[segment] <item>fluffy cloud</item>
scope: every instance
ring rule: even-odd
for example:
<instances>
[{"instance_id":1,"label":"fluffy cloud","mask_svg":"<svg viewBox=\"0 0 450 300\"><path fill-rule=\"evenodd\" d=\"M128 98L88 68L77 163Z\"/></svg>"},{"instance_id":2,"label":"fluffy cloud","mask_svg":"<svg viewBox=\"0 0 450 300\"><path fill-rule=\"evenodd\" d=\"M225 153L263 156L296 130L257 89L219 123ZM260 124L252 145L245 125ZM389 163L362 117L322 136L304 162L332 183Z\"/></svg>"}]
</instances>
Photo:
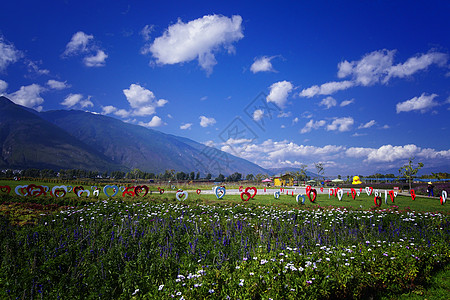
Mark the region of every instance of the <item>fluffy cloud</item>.
<instances>
[{"instance_id":1,"label":"fluffy cloud","mask_svg":"<svg viewBox=\"0 0 450 300\"><path fill-rule=\"evenodd\" d=\"M42 63L43 62L39 62L37 63L30 60L26 60L26 64L28 68L28 72L33 73L33 72L39 75L47 75L51 72L50 71L46 69L42 69L37 65Z\"/></svg>"},{"instance_id":2,"label":"fluffy cloud","mask_svg":"<svg viewBox=\"0 0 450 300\"><path fill-rule=\"evenodd\" d=\"M51 79L47 81L47 85L52 89L59 90L65 89L70 87L70 85L66 83L68 82L63 82Z\"/></svg>"},{"instance_id":3,"label":"fluffy cloud","mask_svg":"<svg viewBox=\"0 0 450 300\"><path fill-rule=\"evenodd\" d=\"M270 57L264 56L263 57L255 58L255 60L253 64L252 64L250 68L251 72L255 73L260 72L274 72L273 65L272 67L271 60L276 57L274 56Z\"/></svg>"},{"instance_id":4,"label":"fluffy cloud","mask_svg":"<svg viewBox=\"0 0 450 300\"><path fill-rule=\"evenodd\" d=\"M153 116L153 118L148 123L140 122L138 123L140 126L152 128L153 127L159 127L163 125L164 125L161 118L157 116Z\"/></svg>"},{"instance_id":5,"label":"fluffy cloud","mask_svg":"<svg viewBox=\"0 0 450 300\"><path fill-rule=\"evenodd\" d=\"M354 119L351 117L345 117L341 118L337 118L333 120L331 124L327 125L326 129L329 131L333 131L337 130L341 132L348 131L352 128L351 127L354 123Z\"/></svg>"},{"instance_id":6,"label":"fluffy cloud","mask_svg":"<svg viewBox=\"0 0 450 300\"><path fill-rule=\"evenodd\" d=\"M97 50L97 53L94 55L88 56L84 58L84 64L88 67L100 67L105 66L105 63L106 59L108 56L105 52L101 50Z\"/></svg>"},{"instance_id":7,"label":"fluffy cloud","mask_svg":"<svg viewBox=\"0 0 450 300\"><path fill-rule=\"evenodd\" d=\"M102 106L102 114L106 114L105 115L113 113L117 111L117 108L113 106L109 105L110 106Z\"/></svg>"},{"instance_id":8,"label":"fluffy cloud","mask_svg":"<svg viewBox=\"0 0 450 300\"><path fill-rule=\"evenodd\" d=\"M22 52L16 49L15 46L7 41L0 35L0 72L1 72L5 71L8 66L9 65L16 62L21 58L23 57L23 56Z\"/></svg>"},{"instance_id":9,"label":"fluffy cloud","mask_svg":"<svg viewBox=\"0 0 450 300\"><path fill-rule=\"evenodd\" d=\"M145 41L149 41L150 39L150 35L154 28L154 26L152 25L145 25L143 29L140 32L141 35Z\"/></svg>"},{"instance_id":10,"label":"fluffy cloud","mask_svg":"<svg viewBox=\"0 0 450 300\"><path fill-rule=\"evenodd\" d=\"M327 110L328 109L337 105L337 101L333 98L330 96L329 96L325 98L318 104L321 106L325 106Z\"/></svg>"},{"instance_id":11,"label":"fluffy cloud","mask_svg":"<svg viewBox=\"0 0 450 300\"><path fill-rule=\"evenodd\" d=\"M292 91L293 87L292 83L287 81L282 81L274 83L270 87L270 92L266 99L268 103L269 102L272 102L282 108L284 107L287 101L287 98L291 91Z\"/></svg>"},{"instance_id":12,"label":"fluffy cloud","mask_svg":"<svg viewBox=\"0 0 450 300\"><path fill-rule=\"evenodd\" d=\"M0 79L0 93L1 93L5 91L6 91L7 87L8 87L8 83Z\"/></svg>"},{"instance_id":13,"label":"fluffy cloud","mask_svg":"<svg viewBox=\"0 0 450 300\"><path fill-rule=\"evenodd\" d=\"M184 130L191 129L191 128L193 124L191 123L187 123L182 125L181 124L180 129Z\"/></svg>"},{"instance_id":14,"label":"fluffy cloud","mask_svg":"<svg viewBox=\"0 0 450 300\"><path fill-rule=\"evenodd\" d=\"M347 89L354 86L356 84L352 81L344 81L338 82L334 81L332 82L328 82L321 85L322 86L315 85L309 88L304 89L298 94L302 97L306 97L310 98L315 96L318 95L330 95L338 91Z\"/></svg>"},{"instance_id":15,"label":"fluffy cloud","mask_svg":"<svg viewBox=\"0 0 450 300\"><path fill-rule=\"evenodd\" d=\"M353 103L354 103L354 99L349 99L351 100L345 100L341 102L340 106L343 107L347 106Z\"/></svg>"},{"instance_id":16,"label":"fluffy cloud","mask_svg":"<svg viewBox=\"0 0 450 300\"><path fill-rule=\"evenodd\" d=\"M13 93L8 95L8 98L12 100L14 103L40 111L42 110L42 106L39 106L45 101L40 95L40 93L44 92L46 89L37 84L32 84L27 86L23 86L17 91Z\"/></svg>"},{"instance_id":17,"label":"fluffy cloud","mask_svg":"<svg viewBox=\"0 0 450 300\"><path fill-rule=\"evenodd\" d=\"M69 94L64 100L64 101L60 103L62 105L67 107L68 108L74 107L75 105L79 104L81 108L91 107L94 105L93 104L90 100L91 97L89 96L88 98L84 99L82 94Z\"/></svg>"},{"instance_id":18,"label":"fluffy cloud","mask_svg":"<svg viewBox=\"0 0 450 300\"><path fill-rule=\"evenodd\" d=\"M82 52L87 52L89 48L88 47L89 42L94 39L93 35L88 35L85 33L81 31L79 31L73 35L71 39L67 45L65 50L63 54L66 56L72 55L76 55Z\"/></svg>"},{"instance_id":19,"label":"fluffy cloud","mask_svg":"<svg viewBox=\"0 0 450 300\"><path fill-rule=\"evenodd\" d=\"M260 121L264 116L264 111L260 109L258 109L253 112L253 120L258 121Z\"/></svg>"},{"instance_id":20,"label":"fluffy cloud","mask_svg":"<svg viewBox=\"0 0 450 300\"><path fill-rule=\"evenodd\" d=\"M424 95L426 94L424 93L419 97L415 97L406 101L398 103L397 102L396 109L397 113L403 112L407 112L415 110L419 110L422 114L423 113L427 111L438 104L438 103L433 101L435 97L439 96L435 94L428 95Z\"/></svg>"},{"instance_id":21,"label":"fluffy cloud","mask_svg":"<svg viewBox=\"0 0 450 300\"><path fill-rule=\"evenodd\" d=\"M200 119L200 126L205 127L207 127L215 124L216 122L217 121L213 118L209 118L205 116L201 116L199 117Z\"/></svg>"},{"instance_id":22,"label":"fluffy cloud","mask_svg":"<svg viewBox=\"0 0 450 300\"><path fill-rule=\"evenodd\" d=\"M315 85L302 90L299 95L302 97L313 97L317 95L330 95L338 91L347 89L356 86L370 86L379 83L386 83L393 77L402 78L410 76L419 71L424 70L434 64L440 67L445 67L448 60L448 54L439 52L431 51L426 54L420 54L409 58L406 62L393 65L394 61L394 56L397 50L390 50L384 49L365 54L360 60L348 62L346 59L338 64L338 68L337 77L342 78L351 77L351 80L341 81L336 81L325 83L319 86Z\"/></svg>"},{"instance_id":23,"label":"fluffy cloud","mask_svg":"<svg viewBox=\"0 0 450 300\"><path fill-rule=\"evenodd\" d=\"M180 20L175 24L169 26L162 36L156 38L149 48L149 50L156 59L156 62L160 64L174 64L188 62L197 59L200 65L209 75L217 63L214 53L223 47L230 52L234 51L233 43L243 38L242 27L242 17L237 15L230 18L218 15L206 15L204 17L185 23ZM143 52L147 51L143 48Z\"/></svg>"},{"instance_id":24,"label":"fluffy cloud","mask_svg":"<svg viewBox=\"0 0 450 300\"><path fill-rule=\"evenodd\" d=\"M325 120L315 121L311 119L305 126L305 127L301 129L300 133L302 133L302 134L310 132L312 129L316 129L315 130L326 125L326 121Z\"/></svg>"},{"instance_id":25,"label":"fluffy cloud","mask_svg":"<svg viewBox=\"0 0 450 300\"><path fill-rule=\"evenodd\" d=\"M372 120L368 122L359 126L358 128L361 129L366 129L371 127L375 125L376 123L376 121L374 120Z\"/></svg>"},{"instance_id":26,"label":"fluffy cloud","mask_svg":"<svg viewBox=\"0 0 450 300\"><path fill-rule=\"evenodd\" d=\"M162 107L169 102L164 99L157 100L153 92L149 90L144 88L138 84L131 84L129 88L122 90L127 99L132 109L132 114L138 116L146 116L151 115L156 113L156 108Z\"/></svg>"}]
</instances>

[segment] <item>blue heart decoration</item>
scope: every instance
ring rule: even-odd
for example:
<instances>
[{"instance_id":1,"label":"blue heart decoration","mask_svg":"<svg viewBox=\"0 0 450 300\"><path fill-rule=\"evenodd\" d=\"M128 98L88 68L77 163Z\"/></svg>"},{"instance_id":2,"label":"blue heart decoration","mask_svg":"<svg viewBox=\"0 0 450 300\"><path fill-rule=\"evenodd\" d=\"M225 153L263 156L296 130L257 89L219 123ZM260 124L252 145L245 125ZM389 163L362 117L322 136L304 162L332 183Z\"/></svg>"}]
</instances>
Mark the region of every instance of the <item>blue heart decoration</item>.
<instances>
[{"instance_id":1,"label":"blue heart decoration","mask_svg":"<svg viewBox=\"0 0 450 300\"><path fill-rule=\"evenodd\" d=\"M280 191L276 191L275 193L274 191L274 198L277 199L280 197Z\"/></svg>"},{"instance_id":2,"label":"blue heart decoration","mask_svg":"<svg viewBox=\"0 0 450 300\"><path fill-rule=\"evenodd\" d=\"M301 204L305 204L305 195L298 194L296 197L297 204L298 203L300 198L302 198L302 200Z\"/></svg>"},{"instance_id":3,"label":"blue heart decoration","mask_svg":"<svg viewBox=\"0 0 450 300\"><path fill-rule=\"evenodd\" d=\"M103 189L103 193L108 197L112 198L112 197L116 196L119 191L119 187L118 189L117 185L106 185ZM107 189L108 189L111 188L115 191L114 192L112 195L110 195L107 193Z\"/></svg>"},{"instance_id":4,"label":"blue heart decoration","mask_svg":"<svg viewBox=\"0 0 450 300\"><path fill-rule=\"evenodd\" d=\"M215 194L218 199L222 199L226 193L226 189L223 187L219 187L221 186L215 188ZM220 191L221 193L219 196Z\"/></svg>"},{"instance_id":5,"label":"blue heart decoration","mask_svg":"<svg viewBox=\"0 0 450 300\"><path fill-rule=\"evenodd\" d=\"M72 192L73 188L72 186L68 185L67 188L68 190L67 191L68 193Z\"/></svg>"}]
</instances>

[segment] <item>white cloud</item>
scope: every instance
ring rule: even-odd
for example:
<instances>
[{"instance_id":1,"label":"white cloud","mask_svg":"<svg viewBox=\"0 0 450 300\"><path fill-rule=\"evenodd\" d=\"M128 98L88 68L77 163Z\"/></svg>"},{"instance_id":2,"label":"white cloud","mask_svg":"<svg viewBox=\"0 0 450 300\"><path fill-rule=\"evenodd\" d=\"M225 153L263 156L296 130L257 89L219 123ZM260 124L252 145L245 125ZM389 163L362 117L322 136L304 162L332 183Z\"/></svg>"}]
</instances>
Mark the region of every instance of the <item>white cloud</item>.
<instances>
[{"instance_id":1,"label":"white cloud","mask_svg":"<svg viewBox=\"0 0 450 300\"><path fill-rule=\"evenodd\" d=\"M127 110L123 109L118 109L118 110L114 112L114 115L124 118L129 117L131 114L131 112Z\"/></svg>"},{"instance_id":2,"label":"white cloud","mask_svg":"<svg viewBox=\"0 0 450 300\"><path fill-rule=\"evenodd\" d=\"M244 38L242 31L242 17L237 15L230 18L218 15L205 15L204 17L185 23L180 20L175 24L169 26L162 36L156 38L150 46L149 50L156 59L156 62L160 64L174 64L192 61L198 59L199 65L210 75L214 66L217 62L213 53L224 47L230 53L234 51L232 43Z\"/></svg>"},{"instance_id":3,"label":"white cloud","mask_svg":"<svg viewBox=\"0 0 450 300\"><path fill-rule=\"evenodd\" d=\"M105 52L101 50L97 50L97 52L95 55L87 56L83 60L85 65L88 67L100 67L105 66L105 61L108 56Z\"/></svg>"},{"instance_id":4,"label":"white cloud","mask_svg":"<svg viewBox=\"0 0 450 300\"><path fill-rule=\"evenodd\" d=\"M180 129L184 130L191 129L191 128L193 124L191 123L187 123L182 125L181 124Z\"/></svg>"},{"instance_id":5,"label":"white cloud","mask_svg":"<svg viewBox=\"0 0 450 300\"><path fill-rule=\"evenodd\" d=\"M200 98L200 101L204 101L208 99L208 97L206 96L204 96Z\"/></svg>"},{"instance_id":6,"label":"white cloud","mask_svg":"<svg viewBox=\"0 0 450 300\"><path fill-rule=\"evenodd\" d=\"M351 100L345 100L341 102L340 106L343 107L347 106L353 103L354 103L354 99L349 99Z\"/></svg>"},{"instance_id":7,"label":"white cloud","mask_svg":"<svg viewBox=\"0 0 450 300\"><path fill-rule=\"evenodd\" d=\"M396 109L397 113L403 112L407 112L415 110L419 110L422 114L423 113L427 111L433 107L438 105L438 103L434 102L434 98L438 96L437 94L425 95L425 93L424 93L419 97L415 97L406 101L398 103L397 102Z\"/></svg>"},{"instance_id":8,"label":"white cloud","mask_svg":"<svg viewBox=\"0 0 450 300\"><path fill-rule=\"evenodd\" d=\"M330 96L329 96L325 98L319 103L319 106L325 106L327 110L328 109L337 105L337 101L333 98Z\"/></svg>"},{"instance_id":9,"label":"white cloud","mask_svg":"<svg viewBox=\"0 0 450 300\"><path fill-rule=\"evenodd\" d=\"M15 46L7 41L0 35L0 72L1 72L5 71L8 66L9 65L16 62L21 58L23 57L23 56L22 52L16 49Z\"/></svg>"},{"instance_id":10,"label":"white cloud","mask_svg":"<svg viewBox=\"0 0 450 300\"><path fill-rule=\"evenodd\" d=\"M270 87L270 92L266 99L268 103L269 102L272 102L282 108L284 107L287 101L287 98L290 92L292 91L293 87L292 83L287 81L282 81L274 83Z\"/></svg>"},{"instance_id":11,"label":"white cloud","mask_svg":"<svg viewBox=\"0 0 450 300\"><path fill-rule=\"evenodd\" d=\"M84 100L83 99L83 95L81 94L69 94L64 100L64 101L60 103L62 105L67 107L68 108L72 107L80 103L80 105L82 105L82 100L85 104L87 100L88 101L91 103L93 103L89 101L89 98ZM82 106L83 108L86 106ZM93 106L93 105L94 104L90 105Z\"/></svg>"},{"instance_id":12,"label":"white cloud","mask_svg":"<svg viewBox=\"0 0 450 300\"><path fill-rule=\"evenodd\" d=\"M216 123L216 121L213 117L209 118L205 116L201 116L199 117L200 119L200 126L205 127L211 126L212 125Z\"/></svg>"},{"instance_id":13,"label":"white cloud","mask_svg":"<svg viewBox=\"0 0 450 300\"><path fill-rule=\"evenodd\" d=\"M355 85L353 81L342 81L338 82L334 81L332 82L328 82L321 85L322 86L315 85L309 88L304 89L298 94L300 95L298 96L311 98L317 95L330 95L338 91L347 89L354 86Z\"/></svg>"},{"instance_id":14,"label":"white cloud","mask_svg":"<svg viewBox=\"0 0 450 300\"><path fill-rule=\"evenodd\" d=\"M215 145L214 141L210 140L202 143L205 144L203 145L210 147L214 147Z\"/></svg>"},{"instance_id":15,"label":"white cloud","mask_svg":"<svg viewBox=\"0 0 450 300\"><path fill-rule=\"evenodd\" d=\"M26 60L26 63L28 67L28 71L31 73L33 72L39 75L47 75L51 72L49 70L45 69L43 69L39 68L38 63L37 63L30 60ZM40 65L42 63L40 62L39 62Z\"/></svg>"},{"instance_id":16,"label":"white cloud","mask_svg":"<svg viewBox=\"0 0 450 300\"><path fill-rule=\"evenodd\" d=\"M79 104L80 104L81 108L91 107L95 106L94 105L92 101L90 101L91 96L87 96L89 97L86 99L81 100Z\"/></svg>"},{"instance_id":17,"label":"white cloud","mask_svg":"<svg viewBox=\"0 0 450 300\"><path fill-rule=\"evenodd\" d=\"M106 115L109 114L113 113L117 111L117 108L113 106L109 105L107 106L102 106L102 114Z\"/></svg>"},{"instance_id":18,"label":"white cloud","mask_svg":"<svg viewBox=\"0 0 450 300\"><path fill-rule=\"evenodd\" d=\"M368 122L359 126L358 128L361 129L366 129L371 127L375 125L376 123L376 121L374 120L372 120Z\"/></svg>"},{"instance_id":19,"label":"white cloud","mask_svg":"<svg viewBox=\"0 0 450 300\"><path fill-rule=\"evenodd\" d=\"M260 72L275 72L271 63L271 60L276 57L274 56L270 57L266 56L262 56L264 57L255 58L255 60L253 64L252 64L250 68L251 72L255 73Z\"/></svg>"},{"instance_id":20,"label":"white cloud","mask_svg":"<svg viewBox=\"0 0 450 300\"><path fill-rule=\"evenodd\" d=\"M415 145L409 144L411 145L400 146L384 145L379 148L372 151L367 155L367 160L377 162L392 162L396 160L402 159L406 159L414 156L419 152L420 148Z\"/></svg>"},{"instance_id":21,"label":"white cloud","mask_svg":"<svg viewBox=\"0 0 450 300\"><path fill-rule=\"evenodd\" d=\"M158 127L164 125L161 118L157 116L153 116L153 118L147 123L141 122L137 123L141 126L146 127L152 128L150 127Z\"/></svg>"},{"instance_id":22,"label":"white cloud","mask_svg":"<svg viewBox=\"0 0 450 300\"><path fill-rule=\"evenodd\" d=\"M352 128L351 127L354 123L354 119L351 117L344 117L342 118L337 118L333 120L331 124L327 125L327 128L325 128L329 131L333 131L337 130L341 132L348 131Z\"/></svg>"},{"instance_id":23,"label":"white cloud","mask_svg":"<svg viewBox=\"0 0 450 300\"><path fill-rule=\"evenodd\" d=\"M264 116L264 111L260 109L258 109L253 112L253 120L258 121L260 121Z\"/></svg>"},{"instance_id":24,"label":"white cloud","mask_svg":"<svg viewBox=\"0 0 450 300\"><path fill-rule=\"evenodd\" d=\"M19 90L13 93L8 95L8 98L12 100L14 103L40 111L42 110L42 106L39 105L45 101L40 95L40 93L44 92L46 89L37 84L32 84L27 86L21 86Z\"/></svg>"},{"instance_id":25,"label":"white cloud","mask_svg":"<svg viewBox=\"0 0 450 300\"><path fill-rule=\"evenodd\" d=\"M292 124L298 123L299 122L299 118L297 117L295 117L292 122Z\"/></svg>"},{"instance_id":26,"label":"white cloud","mask_svg":"<svg viewBox=\"0 0 450 300\"><path fill-rule=\"evenodd\" d=\"M156 98L153 92L149 90L144 88L138 84L131 84L129 89L124 89L123 92L127 99L131 107L134 109L132 113L137 116L146 116L151 115L156 113L156 107L162 107L169 102L164 99L160 99L156 101Z\"/></svg>"},{"instance_id":27,"label":"white cloud","mask_svg":"<svg viewBox=\"0 0 450 300\"><path fill-rule=\"evenodd\" d=\"M366 157L372 152L375 150L371 148L357 147L351 147L346 150L345 153L347 157L355 158L359 158Z\"/></svg>"},{"instance_id":28,"label":"white cloud","mask_svg":"<svg viewBox=\"0 0 450 300\"><path fill-rule=\"evenodd\" d=\"M149 41L150 39L150 35L153 30L154 30L154 26L152 25L145 25L143 29L140 32L141 35L145 41Z\"/></svg>"},{"instance_id":29,"label":"white cloud","mask_svg":"<svg viewBox=\"0 0 450 300\"><path fill-rule=\"evenodd\" d=\"M70 85L66 83L68 82L63 82L51 79L47 81L47 85L52 89L58 90L62 90L70 87Z\"/></svg>"},{"instance_id":30,"label":"white cloud","mask_svg":"<svg viewBox=\"0 0 450 300\"><path fill-rule=\"evenodd\" d=\"M0 79L0 93L4 92L4 90L5 92L8 86L8 83L5 81Z\"/></svg>"},{"instance_id":31,"label":"white cloud","mask_svg":"<svg viewBox=\"0 0 450 300\"><path fill-rule=\"evenodd\" d=\"M302 134L310 132L313 129L317 130L318 129L326 125L326 121L325 120L315 121L311 119L305 126L305 127L301 129L300 133L302 133Z\"/></svg>"},{"instance_id":32,"label":"white cloud","mask_svg":"<svg viewBox=\"0 0 450 300\"><path fill-rule=\"evenodd\" d=\"M83 52L87 52L89 50L88 47L89 42L94 39L93 35L88 35L85 33L81 31L79 31L73 35L70 41L66 46L66 48L64 52L64 55L68 56L69 55L76 55Z\"/></svg>"}]
</instances>

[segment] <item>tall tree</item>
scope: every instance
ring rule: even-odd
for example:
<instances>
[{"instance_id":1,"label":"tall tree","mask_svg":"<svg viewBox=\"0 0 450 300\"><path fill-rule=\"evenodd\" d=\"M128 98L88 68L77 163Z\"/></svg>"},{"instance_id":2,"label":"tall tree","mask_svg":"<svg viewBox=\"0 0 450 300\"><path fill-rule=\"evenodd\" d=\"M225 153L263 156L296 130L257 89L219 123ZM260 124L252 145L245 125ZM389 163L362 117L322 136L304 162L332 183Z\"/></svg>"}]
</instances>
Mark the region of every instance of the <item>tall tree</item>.
<instances>
[{"instance_id":1,"label":"tall tree","mask_svg":"<svg viewBox=\"0 0 450 300\"><path fill-rule=\"evenodd\" d=\"M318 162L320 163L314 163L314 165L316 169L318 175L318 179L319 181L321 176L322 178L324 174L324 166L322 162Z\"/></svg>"},{"instance_id":2,"label":"tall tree","mask_svg":"<svg viewBox=\"0 0 450 300\"><path fill-rule=\"evenodd\" d=\"M409 160L408 164L407 164L403 166L399 169L399 173L408 180L409 186L410 191L411 189L412 180L418 172L424 165L422 162L419 162L415 168L413 165L414 157L411 157Z\"/></svg>"}]
</instances>

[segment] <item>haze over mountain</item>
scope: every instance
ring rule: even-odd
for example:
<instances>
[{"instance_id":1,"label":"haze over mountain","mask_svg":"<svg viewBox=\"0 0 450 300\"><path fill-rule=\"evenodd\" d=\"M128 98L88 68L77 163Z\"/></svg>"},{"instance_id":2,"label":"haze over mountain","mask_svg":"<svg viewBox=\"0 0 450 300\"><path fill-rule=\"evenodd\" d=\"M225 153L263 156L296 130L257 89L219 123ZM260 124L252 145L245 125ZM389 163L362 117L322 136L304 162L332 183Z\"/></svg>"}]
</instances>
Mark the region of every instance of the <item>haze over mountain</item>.
<instances>
[{"instance_id":1,"label":"haze over mountain","mask_svg":"<svg viewBox=\"0 0 450 300\"><path fill-rule=\"evenodd\" d=\"M123 170L137 168L147 172L161 173L168 169L186 172L197 171L204 175L210 172L214 177L220 173L228 175L234 172L245 174L268 173L265 169L253 163L186 138L174 136L140 126L129 124L107 116L75 110L60 110L44 112L32 112L28 109L13 103L5 97L0 97L0 146L2 150L0 160L0 167L29 168L79 168L91 170Z\"/></svg>"}]
</instances>

